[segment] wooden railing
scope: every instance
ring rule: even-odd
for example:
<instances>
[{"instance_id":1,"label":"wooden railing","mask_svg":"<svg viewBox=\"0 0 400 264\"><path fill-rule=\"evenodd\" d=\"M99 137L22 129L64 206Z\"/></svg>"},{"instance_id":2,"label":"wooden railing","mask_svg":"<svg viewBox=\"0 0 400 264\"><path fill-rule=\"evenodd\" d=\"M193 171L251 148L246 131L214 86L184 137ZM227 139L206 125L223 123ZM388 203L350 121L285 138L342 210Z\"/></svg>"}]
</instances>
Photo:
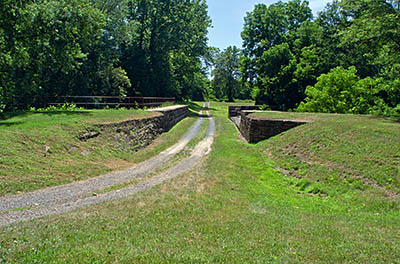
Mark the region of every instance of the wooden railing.
<instances>
[{"instance_id":1,"label":"wooden railing","mask_svg":"<svg viewBox=\"0 0 400 264\"><path fill-rule=\"evenodd\" d=\"M43 97L44 105L47 106L54 105L73 104L79 107L92 108L117 107L117 106L131 108L137 108L154 107L159 106L165 104L172 104L176 102L175 97L130 97L108 96L60 96L56 97Z\"/></svg>"}]
</instances>

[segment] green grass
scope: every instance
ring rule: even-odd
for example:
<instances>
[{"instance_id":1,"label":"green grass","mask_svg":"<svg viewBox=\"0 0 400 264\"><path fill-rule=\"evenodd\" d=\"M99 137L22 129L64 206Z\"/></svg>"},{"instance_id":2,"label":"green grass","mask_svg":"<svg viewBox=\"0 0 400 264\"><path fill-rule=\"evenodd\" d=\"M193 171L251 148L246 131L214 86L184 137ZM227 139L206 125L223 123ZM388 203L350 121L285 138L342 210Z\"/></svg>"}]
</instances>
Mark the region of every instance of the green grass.
<instances>
[{"instance_id":1,"label":"green grass","mask_svg":"<svg viewBox=\"0 0 400 264\"><path fill-rule=\"evenodd\" d=\"M205 161L192 171L143 193L124 199L81 209L69 214L45 218L0 229L0 262L35 263L400 263L400 210L392 206L395 201L376 193L374 197L379 200L369 200L369 191L355 188L349 184L343 186L349 190L343 194L331 194L324 198L317 195L304 195L293 182L301 183L302 179L291 178L274 169L278 165L264 152L269 140L252 146L237 139L237 130L227 118L227 104L212 103L213 113L216 120L216 136L213 150ZM330 183L321 181L321 189Z\"/></svg>"},{"instance_id":2,"label":"green grass","mask_svg":"<svg viewBox=\"0 0 400 264\"><path fill-rule=\"evenodd\" d=\"M286 174L304 179L303 183L307 185L306 189L311 192L318 192L318 186L323 182L325 186L323 192L329 195L344 194L349 191L357 190L374 192L380 190L389 195L397 195L400 200L400 123L394 119L390 119L371 116L294 113L284 113L272 112L252 114L254 116L262 118L292 118L313 120L313 123L301 126L259 144L276 162L278 167L283 168Z\"/></svg>"},{"instance_id":3,"label":"green grass","mask_svg":"<svg viewBox=\"0 0 400 264\"><path fill-rule=\"evenodd\" d=\"M206 118L202 123L200 127L199 132L187 145L181 152L177 154L159 168L155 169L154 171L145 175L141 178L136 178L130 181L108 187L102 190L97 190L93 192L99 194L100 194L109 192L127 187L133 185L145 182L150 178L157 175L162 172L172 168L178 164L182 160L190 156L192 151L197 144L204 138L208 130L209 122Z\"/></svg>"},{"instance_id":4,"label":"green grass","mask_svg":"<svg viewBox=\"0 0 400 264\"><path fill-rule=\"evenodd\" d=\"M100 175L115 170L124 169L155 155L175 143L194 122L195 118L189 118L181 122L179 126L173 128L170 133L162 135L151 145L145 149L135 152L123 149L115 141L112 136L105 135L83 142L78 139L78 134L94 124L122 121L130 119L135 119L153 116L158 114L139 110L87 110L85 111L72 111L64 112L60 111L48 113L20 113L0 122L0 195L37 190L45 187L59 185ZM49 152L45 152L45 146L50 147Z\"/></svg>"},{"instance_id":5,"label":"green grass","mask_svg":"<svg viewBox=\"0 0 400 264\"><path fill-rule=\"evenodd\" d=\"M153 116L156 113L140 110L124 110L86 110L64 111L36 112L25 112L5 113L5 119L0 121L0 131L15 130L13 129L23 130L27 130L46 127L53 125L66 126L72 126L80 124L83 122L87 122L95 124L110 121L114 121L118 120L121 121Z\"/></svg>"}]
</instances>

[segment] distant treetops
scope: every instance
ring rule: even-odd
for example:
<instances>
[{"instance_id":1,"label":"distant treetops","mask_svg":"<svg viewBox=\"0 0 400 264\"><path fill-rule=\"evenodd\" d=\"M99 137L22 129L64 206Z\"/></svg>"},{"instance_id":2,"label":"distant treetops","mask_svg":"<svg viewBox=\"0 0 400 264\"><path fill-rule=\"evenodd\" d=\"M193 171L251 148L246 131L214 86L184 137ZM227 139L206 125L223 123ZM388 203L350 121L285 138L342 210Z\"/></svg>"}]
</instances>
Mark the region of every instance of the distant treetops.
<instances>
[{"instance_id":1,"label":"distant treetops","mask_svg":"<svg viewBox=\"0 0 400 264\"><path fill-rule=\"evenodd\" d=\"M232 87L234 96L238 97L252 95L258 103L268 105L271 109L323 112L354 113L400 114L400 1L368 0L335 0L329 4L314 18L307 1L294 0L287 2L279 2L269 5L259 4L244 18L245 24L242 34L243 46L241 53L234 48L230 48L219 54L213 75L212 93L218 98L232 99L228 87ZM234 67L224 61L239 62ZM226 94L220 94L221 90L227 90ZM236 79L236 83L228 79ZM225 74L231 72L230 76Z\"/></svg>"}]
</instances>

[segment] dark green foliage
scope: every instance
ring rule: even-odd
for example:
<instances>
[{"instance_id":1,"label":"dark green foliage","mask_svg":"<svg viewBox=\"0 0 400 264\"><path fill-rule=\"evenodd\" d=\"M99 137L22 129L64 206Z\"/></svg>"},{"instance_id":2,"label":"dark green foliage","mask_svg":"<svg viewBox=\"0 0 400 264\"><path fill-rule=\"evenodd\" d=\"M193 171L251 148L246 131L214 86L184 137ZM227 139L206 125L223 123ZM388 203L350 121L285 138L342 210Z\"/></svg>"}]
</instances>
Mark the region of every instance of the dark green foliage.
<instances>
[{"instance_id":1,"label":"dark green foliage","mask_svg":"<svg viewBox=\"0 0 400 264\"><path fill-rule=\"evenodd\" d=\"M27 108L31 106L42 106L48 96L71 95L139 95L190 97L194 94L202 95L207 83L204 70L201 65L201 58L207 54L206 35L210 22L207 12L207 6L203 0L171 0L167 1L155 0L89 1L68 0L30 1L4 0L0 8L0 107L5 108Z\"/></svg>"},{"instance_id":2,"label":"dark green foliage","mask_svg":"<svg viewBox=\"0 0 400 264\"><path fill-rule=\"evenodd\" d=\"M257 5L252 13L249 13L245 19L245 25L242 33L242 37L244 41L244 53L249 59L242 61L241 70L244 76L243 80L247 81L254 90L253 94L258 104L268 104L274 109L280 109L284 110L294 107L297 101L302 99L301 91L298 90L297 80L295 77L297 58L300 54L302 47L307 44L310 35L305 28L306 22L311 20L312 14L307 2L302 2L298 0L286 3L280 2L267 6L263 4Z\"/></svg>"},{"instance_id":3,"label":"dark green foliage","mask_svg":"<svg viewBox=\"0 0 400 264\"><path fill-rule=\"evenodd\" d=\"M156 1L146 0L129 1L129 19L135 22L138 28L131 44L123 46L122 64L131 80L134 88L130 94L135 93L153 96L176 96L181 98L190 97L194 91L190 88L192 80L200 73L205 74L200 65L200 58L207 53L206 39L207 29L210 25L210 20L207 14L207 6L205 1L199 0L186 1L182 0Z\"/></svg>"},{"instance_id":4,"label":"dark green foliage","mask_svg":"<svg viewBox=\"0 0 400 264\"><path fill-rule=\"evenodd\" d=\"M225 100L233 102L234 98L247 99L251 96L250 95L240 81L241 75L239 70L240 50L235 46L229 47L222 52L217 52L214 65L214 70L212 71L213 79L211 85L212 93L215 98L221 100Z\"/></svg>"},{"instance_id":5,"label":"dark green foliage","mask_svg":"<svg viewBox=\"0 0 400 264\"><path fill-rule=\"evenodd\" d=\"M399 72L400 64L400 13L398 1L368 0L335 0L327 5L317 18L311 21L311 12L308 7L308 2L292 1L285 3L278 2L269 6L256 4L254 11L247 15L242 36L244 43L244 53L246 57L241 60L241 71L244 76L243 80L253 89L253 95L258 103L270 105L274 109L286 110L296 108L308 95L307 99L298 110L316 111L394 114L400 103L400 76ZM337 90L347 94L345 100L335 96L327 96L332 89L332 83L347 83L349 70L357 80ZM323 75L316 86L318 76L332 71L328 76ZM336 81L326 81L329 75ZM317 96L316 91L320 91L325 96ZM347 71L342 68L351 68Z\"/></svg>"},{"instance_id":6,"label":"dark green foliage","mask_svg":"<svg viewBox=\"0 0 400 264\"><path fill-rule=\"evenodd\" d=\"M105 20L103 14L91 5L89 1L68 0L64 1L10 1L5 9L0 11L2 19L0 23L0 38L4 44L0 49L0 57L4 58L0 64L2 76L0 85L3 95L3 103L7 104L14 103L16 107L23 107L35 102L40 96L45 96L61 94L67 94L75 75L87 57L88 52L101 35ZM20 98L12 100L16 95Z\"/></svg>"}]
</instances>

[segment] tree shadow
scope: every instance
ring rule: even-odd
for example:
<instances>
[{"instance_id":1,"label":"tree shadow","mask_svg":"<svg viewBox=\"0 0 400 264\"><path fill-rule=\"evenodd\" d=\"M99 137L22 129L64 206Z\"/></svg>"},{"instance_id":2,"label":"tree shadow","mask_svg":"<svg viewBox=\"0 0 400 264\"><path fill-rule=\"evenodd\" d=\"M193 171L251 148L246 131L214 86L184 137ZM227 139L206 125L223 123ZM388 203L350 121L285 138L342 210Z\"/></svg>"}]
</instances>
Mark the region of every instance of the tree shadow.
<instances>
[{"instance_id":1,"label":"tree shadow","mask_svg":"<svg viewBox=\"0 0 400 264\"><path fill-rule=\"evenodd\" d=\"M66 115L84 115L86 116L94 114L88 111L36 111L38 112L34 112L35 115L35 113L48 115L50 116L63 114Z\"/></svg>"},{"instance_id":2,"label":"tree shadow","mask_svg":"<svg viewBox=\"0 0 400 264\"><path fill-rule=\"evenodd\" d=\"M10 127L16 125L20 125L25 123L27 122L23 120L21 121L11 121L10 119L17 117L21 118L26 117L30 115L42 114L43 115L52 116L61 115L61 114L70 116L73 115L83 115L87 116L92 115L92 113L84 111L39 111L35 112L25 111L19 111L15 112L6 112L0 113L0 127Z\"/></svg>"},{"instance_id":3,"label":"tree shadow","mask_svg":"<svg viewBox=\"0 0 400 264\"><path fill-rule=\"evenodd\" d=\"M16 122L4 122L0 121L0 127L9 127L11 126L23 124L25 122L20 121Z\"/></svg>"},{"instance_id":4,"label":"tree shadow","mask_svg":"<svg viewBox=\"0 0 400 264\"><path fill-rule=\"evenodd\" d=\"M64 114L65 115L89 115L93 114L87 111L37 111L33 112L27 111L17 111L15 112L6 112L0 113L0 123L2 119L3 120L7 120L16 117L24 117L29 115L42 114L51 116Z\"/></svg>"},{"instance_id":5,"label":"tree shadow","mask_svg":"<svg viewBox=\"0 0 400 264\"><path fill-rule=\"evenodd\" d=\"M190 102L182 102L182 104L188 105L190 111L191 110L195 112L198 112L202 110L216 110L215 108L211 108L203 107L193 102L189 101Z\"/></svg>"},{"instance_id":6,"label":"tree shadow","mask_svg":"<svg viewBox=\"0 0 400 264\"><path fill-rule=\"evenodd\" d=\"M2 120L6 120L10 119L14 117L22 117L27 115L31 113L24 111L18 111L16 112L6 112L0 113L0 123L1 121Z\"/></svg>"},{"instance_id":7,"label":"tree shadow","mask_svg":"<svg viewBox=\"0 0 400 264\"><path fill-rule=\"evenodd\" d=\"M390 123L400 123L400 117L394 117L382 116L376 115L372 115L367 117L370 119L373 119L382 121Z\"/></svg>"},{"instance_id":8,"label":"tree shadow","mask_svg":"<svg viewBox=\"0 0 400 264\"><path fill-rule=\"evenodd\" d=\"M189 117L198 117L199 116L198 113L190 109L189 110Z\"/></svg>"},{"instance_id":9,"label":"tree shadow","mask_svg":"<svg viewBox=\"0 0 400 264\"><path fill-rule=\"evenodd\" d=\"M184 104L188 105L189 109L190 110L194 112L197 112L202 110L202 107L197 104L193 102L184 102Z\"/></svg>"},{"instance_id":10,"label":"tree shadow","mask_svg":"<svg viewBox=\"0 0 400 264\"><path fill-rule=\"evenodd\" d=\"M208 118L212 116L210 115L201 114L199 115L198 116L198 117L203 118Z\"/></svg>"}]
</instances>

